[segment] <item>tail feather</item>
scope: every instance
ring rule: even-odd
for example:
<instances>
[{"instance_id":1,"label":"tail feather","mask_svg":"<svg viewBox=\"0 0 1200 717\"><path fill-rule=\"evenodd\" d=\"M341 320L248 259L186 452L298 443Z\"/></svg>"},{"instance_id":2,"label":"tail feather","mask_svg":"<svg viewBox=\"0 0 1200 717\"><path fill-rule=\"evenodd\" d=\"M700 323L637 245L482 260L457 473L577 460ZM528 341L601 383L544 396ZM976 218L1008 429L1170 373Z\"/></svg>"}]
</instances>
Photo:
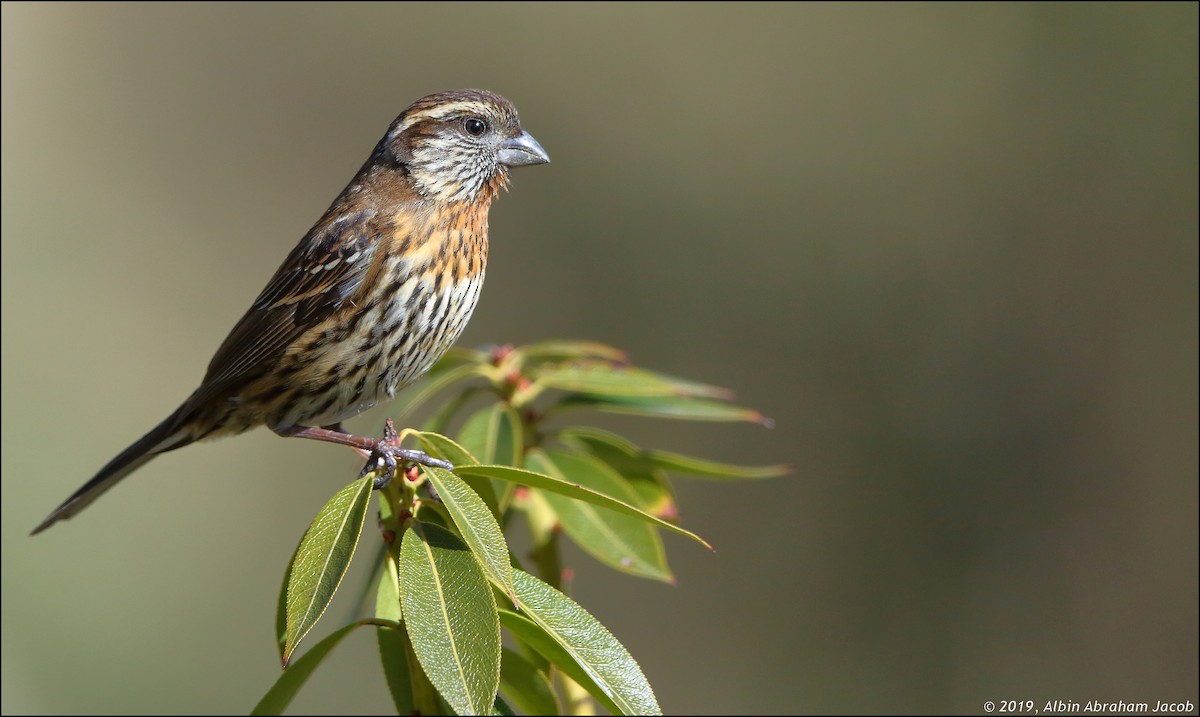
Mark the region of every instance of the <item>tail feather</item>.
<instances>
[{"instance_id":1,"label":"tail feather","mask_svg":"<svg viewBox=\"0 0 1200 717\"><path fill-rule=\"evenodd\" d=\"M183 411L183 406L169 417L110 461L91 479L49 514L30 534L35 535L45 530L58 521L68 519L82 510L117 483L159 454L191 443L195 440L185 427L180 427L179 419Z\"/></svg>"}]
</instances>

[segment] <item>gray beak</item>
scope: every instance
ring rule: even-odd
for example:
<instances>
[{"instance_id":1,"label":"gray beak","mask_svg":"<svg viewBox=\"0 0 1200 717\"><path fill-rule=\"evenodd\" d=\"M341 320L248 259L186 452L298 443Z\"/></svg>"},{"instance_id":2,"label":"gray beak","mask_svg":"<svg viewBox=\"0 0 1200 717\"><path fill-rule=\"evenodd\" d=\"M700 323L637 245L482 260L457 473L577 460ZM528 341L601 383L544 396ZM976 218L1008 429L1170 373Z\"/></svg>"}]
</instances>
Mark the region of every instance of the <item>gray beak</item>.
<instances>
[{"instance_id":1,"label":"gray beak","mask_svg":"<svg viewBox=\"0 0 1200 717\"><path fill-rule=\"evenodd\" d=\"M550 161L547 153L536 140L528 132L522 131L520 135L503 141L500 146L498 157L500 163L511 167L546 163Z\"/></svg>"}]
</instances>

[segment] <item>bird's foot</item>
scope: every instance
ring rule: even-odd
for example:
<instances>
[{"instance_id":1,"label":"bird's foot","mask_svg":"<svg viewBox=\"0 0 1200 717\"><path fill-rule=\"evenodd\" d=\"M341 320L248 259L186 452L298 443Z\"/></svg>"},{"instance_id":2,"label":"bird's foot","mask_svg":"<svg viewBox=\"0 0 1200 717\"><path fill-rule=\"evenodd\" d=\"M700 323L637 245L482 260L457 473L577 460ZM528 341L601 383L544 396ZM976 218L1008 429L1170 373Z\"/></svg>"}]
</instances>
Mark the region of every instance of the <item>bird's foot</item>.
<instances>
[{"instance_id":1,"label":"bird's foot","mask_svg":"<svg viewBox=\"0 0 1200 717\"><path fill-rule=\"evenodd\" d=\"M390 419L386 424L383 438L376 442L364 467L360 473L360 478L374 471L378 471L373 483L374 489L378 490L387 487L401 462L452 470L454 465L446 461L434 458L421 450L401 448L397 442L397 435Z\"/></svg>"}]
</instances>

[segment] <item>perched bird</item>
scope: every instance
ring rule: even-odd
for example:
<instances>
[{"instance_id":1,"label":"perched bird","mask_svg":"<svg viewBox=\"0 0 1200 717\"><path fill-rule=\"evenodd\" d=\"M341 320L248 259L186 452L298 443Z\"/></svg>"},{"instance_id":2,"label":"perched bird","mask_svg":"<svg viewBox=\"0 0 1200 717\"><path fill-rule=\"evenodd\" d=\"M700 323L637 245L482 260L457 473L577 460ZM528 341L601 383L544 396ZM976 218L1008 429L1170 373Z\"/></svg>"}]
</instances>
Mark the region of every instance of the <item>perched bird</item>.
<instances>
[{"instance_id":1,"label":"perched bird","mask_svg":"<svg viewBox=\"0 0 1200 717\"><path fill-rule=\"evenodd\" d=\"M548 163L546 151L521 127L515 107L501 96L477 89L438 93L419 99L398 116L349 184L293 250L214 355L201 384L174 413L108 463L34 529L33 535L79 512L109 488L159 454L205 439L237 434L264 424L279 435L303 437L351 446L371 456L364 471L399 460L449 467L421 452L401 449L392 442L345 433L339 422L363 412L423 375L460 336L476 304L485 274L489 206L509 180L508 167Z\"/></svg>"}]
</instances>

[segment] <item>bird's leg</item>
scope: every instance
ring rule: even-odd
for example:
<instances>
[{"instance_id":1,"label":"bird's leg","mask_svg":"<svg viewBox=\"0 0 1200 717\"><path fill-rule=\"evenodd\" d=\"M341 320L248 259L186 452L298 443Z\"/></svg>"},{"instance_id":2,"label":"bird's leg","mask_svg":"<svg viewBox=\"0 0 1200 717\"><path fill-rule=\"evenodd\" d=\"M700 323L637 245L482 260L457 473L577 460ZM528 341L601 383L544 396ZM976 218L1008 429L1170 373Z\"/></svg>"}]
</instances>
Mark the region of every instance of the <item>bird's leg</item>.
<instances>
[{"instance_id":1,"label":"bird's leg","mask_svg":"<svg viewBox=\"0 0 1200 717\"><path fill-rule=\"evenodd\" d=\"M323 429L332 431L338 433L346 433L341 422L322 426ZM353 446L348 446L364 459L370 458L372 452Z\"/></svg>"},{"instance_id":2,"label":"bird's leg","mask_svg":"<svg viewBox=\"0 0 1200 717\"><path fill-rule=\"evenodd\" d=\"M396 434L393 428L385 432L384 438L378 439L359 436L339 430L340 426L336 425L328 427L282 426L271 427L280 436L306 438L349 446L367 455L368 460L359 476L363 476L382 467L387 469L374 479L374 489L381 489L388 484L396 470L399 461L453 470L453 464L434 458L419 450L401 448L396 442Z\"/></svg>"}]
</instances>

